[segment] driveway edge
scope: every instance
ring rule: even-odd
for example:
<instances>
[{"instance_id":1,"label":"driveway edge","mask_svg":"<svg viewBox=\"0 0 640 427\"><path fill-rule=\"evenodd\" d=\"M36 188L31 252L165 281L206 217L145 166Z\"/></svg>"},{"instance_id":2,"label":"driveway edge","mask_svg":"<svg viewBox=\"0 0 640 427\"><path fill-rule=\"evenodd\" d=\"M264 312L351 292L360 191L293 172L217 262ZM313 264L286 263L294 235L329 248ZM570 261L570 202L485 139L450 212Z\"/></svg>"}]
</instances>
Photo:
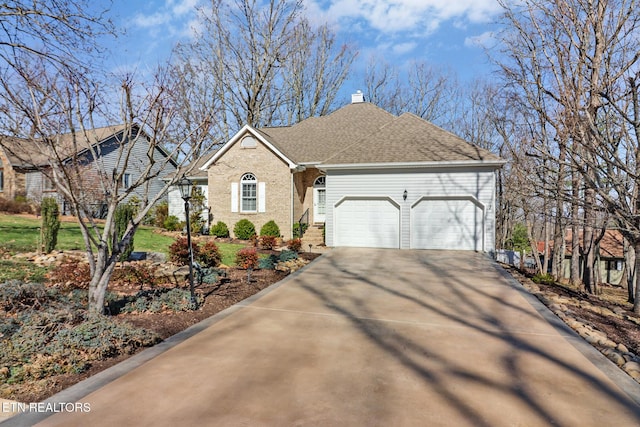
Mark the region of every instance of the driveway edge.
<instances>
[{"instance_id":1,"label":"driveway edge","mask_svg":"<svg viewBox=\"0 0 640 427\"><path fill-rule=\"evenodd\" d=\"M114 381L147 362L160 355L234 313L247 306L264 296L274 291L299 275L303 271L312 266L316 260L325 256L330 252L315 258L313 261L259 292L207 318L168 338L156 345L146 349L115 365L61 391L42 402L43 405L59 406L66 403L74 403L102 387ZM24 412L0 422L1 427L28 427L40 422L57 413L53 410L45 412Z\"/></svg>"},{"instance_id":2,"label":"driveway edge","mask_svg":"<svg viewBox=\"0 0 640 427\"><path fill-rule=\"evenodd\" d=\"M629 398L633 402L640 407L640 385L598 350L586 341L557 316L535 296L528 291L524 286L503 268L496 261L491 258L494 266L505 279L535 308L538 313L562 335L567 341L590 361L603 373L617 385Z\"/></svg>"}]
</instances>

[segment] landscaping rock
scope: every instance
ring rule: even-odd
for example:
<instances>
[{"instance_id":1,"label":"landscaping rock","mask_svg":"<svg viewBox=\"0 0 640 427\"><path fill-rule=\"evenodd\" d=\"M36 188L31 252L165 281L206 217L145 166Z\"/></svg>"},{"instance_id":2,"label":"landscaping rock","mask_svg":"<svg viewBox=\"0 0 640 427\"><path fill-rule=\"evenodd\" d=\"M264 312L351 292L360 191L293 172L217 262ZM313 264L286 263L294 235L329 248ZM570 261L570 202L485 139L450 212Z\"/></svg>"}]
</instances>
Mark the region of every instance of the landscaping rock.
<instances>
[{"instance_id":1,"label":"landscaping rock","mask_svg":"<svg viewBox=\"0 0 640 427\"><path fill-rule=\"evenodd\" d=\"M623 370L635 380L640 383L640 364L636 362L632 361L628 362L626 362L622 367Z\"/></svg>"},{"instance_id":2,"label":"landscaping rock","mask_svg":"<svg viewBox=\"0 0 640 427\"><path fill-rule=\"evenodd\" d=\"M617 345L616 349L622 353L629 353L629 351L625 345L620 343L620 344Z\"/></svg>"},{"instance_id":3,"label":"landscaping rock","mask_svg":"<svg viewBox=\"0 0 640 427\"><path fill-rule=\"evenodd\" d=\"M291 273L301 268L309 263L307 260L301 258L293 259L283 262L276 263L275 270L284 272Z\"/></svg>"},{"instance_id":4,"label":"landscaping rock","mask_svg":"<svg viewBox=\"0 0 640 427\"><path fill-rule=\"evenodd\" d=\"M628 363L625 359L622 354L621 354L615 350L610 348L607 348L602 352L607 358L613 362L618 366L621 367L627 363Z\"/></svg>"}]
</instances>

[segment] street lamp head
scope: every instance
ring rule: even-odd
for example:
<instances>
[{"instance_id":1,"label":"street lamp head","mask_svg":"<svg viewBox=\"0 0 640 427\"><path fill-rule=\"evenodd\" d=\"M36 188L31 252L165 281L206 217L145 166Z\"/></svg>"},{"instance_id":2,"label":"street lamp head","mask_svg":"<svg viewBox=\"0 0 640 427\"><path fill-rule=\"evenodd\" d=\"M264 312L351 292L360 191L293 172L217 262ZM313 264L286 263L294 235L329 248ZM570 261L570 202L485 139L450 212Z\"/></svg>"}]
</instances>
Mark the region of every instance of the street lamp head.
<instances>
[{"instance_id":1,"label":"street lamp head","mask_svg":"<svg viewBox=\"0 0 640 427\"><path fill-rule=\"evenodd\" d=\"M188 201L191 197L193 184L190 180L185 177L184 177L175 183L178 187L181 195L182 200Z\"/></svg>"}]
</instances>

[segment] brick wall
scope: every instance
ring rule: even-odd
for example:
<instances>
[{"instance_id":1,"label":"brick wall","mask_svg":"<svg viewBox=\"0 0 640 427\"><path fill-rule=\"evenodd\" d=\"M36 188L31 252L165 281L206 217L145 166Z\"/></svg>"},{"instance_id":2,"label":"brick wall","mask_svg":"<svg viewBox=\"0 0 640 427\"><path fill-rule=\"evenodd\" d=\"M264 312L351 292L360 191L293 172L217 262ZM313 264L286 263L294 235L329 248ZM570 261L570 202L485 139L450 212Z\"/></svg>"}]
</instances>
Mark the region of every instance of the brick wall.
<instances>
[{"instance_id":1,"label":"brick wall","mask_svg":"<svg viewBox=\"0 0 640 427\"><path fill-rule=\"evenodd\" d=\"M291 172L287 164L265 146L260 143L254 148L243 148L239 141L222 155L208 170L209 182L209 201L213 217L212 224L222 221L226 223L233 236L233 226L241 219L246 218L254 224L258 234L262 225L273 219L278 225L285 239L291 238L292 231L292 207ZM265 212L232 212L231 205L232 199L231 194L232 182L238 183L238 193L241 188L240 181L245 172L254 174L258 182L265 182ZM239 193L237 199L239 205L241 198Z\"/></svg>"}]
</instances>

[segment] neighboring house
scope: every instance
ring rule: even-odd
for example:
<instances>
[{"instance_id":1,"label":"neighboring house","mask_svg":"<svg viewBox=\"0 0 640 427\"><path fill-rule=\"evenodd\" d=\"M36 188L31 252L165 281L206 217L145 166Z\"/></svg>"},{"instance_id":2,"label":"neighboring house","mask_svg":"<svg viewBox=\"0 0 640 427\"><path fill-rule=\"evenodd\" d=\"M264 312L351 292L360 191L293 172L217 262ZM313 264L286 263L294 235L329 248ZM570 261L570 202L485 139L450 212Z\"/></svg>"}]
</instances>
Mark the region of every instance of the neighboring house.
<instances>
[{"instance_id":1,"label":"neighboring house","mask_svg":"<svg viewBox=\"0 0 640 427\"><path fill-rule=\"evenodd\" d=\"M625 268L624 245L624 239L622 235L618 230L608 229L605 232L601 240L595 248L595 257L597 266L595 279L600 283L605 283L619 285L623 277ZM565 241L563 265L563 276L566 280L570 278L570 272L572 255L572 232L569 228L565 237ZM547 243L548 257L550 263L553 257L554 245L552 240ZM537 243L537 249L542 262L545 249L543 240ZM580 250L582 253L583 243L583 233L581 229L578 237L580 244ZM580 270L582 273L584 258L580 253ZM548 271L552 271L549 263Z\"/></svg>"},{"instance_id":2,"label":"neighboring house","mask_svg":"<svg viewBox=\"0 0 640 427\"><path fill-rule=\"evenodd\" d=\"M208 186L208 175L206 171L201 169L204 164L215 154L215 150L199 158L193 165L188 165L184 168L192 170L186 177L192 182L194 186L200 189L205 197L205 206L209 206L208 197L209 197ZM168 190L168 214L176 217L181 221L185 221L185 203L181 196L180 192L177 187L173 186ZM209 210L205 210L200 214L205 223L205 227L211 227ZM174 174L170 174L163 179L171 179Z\"/></svg>"},{"instance_id":3,"label":"neighboring house","mask_svg":"<svg viewBox=\"0 0 640 427\"><path fill-rule=\"evenodd\" d=\"M599 282L620 285L623 276L625 267L624 248L624 239L621 233L617 230L607 229L596 248L595 257L597 266L595 279ZM563 262L563 274L564 278L570 278L570 268L572 255L572 231L569 229L565 238L565 256ZM582 250L583 235L581 229L578 237L580 242L581 252ZM583 258L580 254L581 269L583 268ZM552 250L552 243L548 247Z\"/></svg>"},{"instance_id":4,"label":"neighboring house","mask_svg":"<svg viewBox=\"0 0 640 427\"><path fill-rule=\"evenodd\" d=\"M290 127L254 128L246 125L202 166L209 176L209 200L213 222L224 221L231 230L237 221L247 217L258 229L269 220L275 220L285 238L291 238L293 224L308 217L310 223L325 224L326 245L392 248L458 249L490 252L494 250L495 230L495 171L505 163L499 157L409 113L396 116L364 100L362 94L352 95L352 103L326 116L310 118Z\"/></svg>"},{"instance_id":5,"label":"neighboring house","mask_svg":"<svg viewBox=\"0 0 640 427\"><path fill-rule=\"evenodd\" d=\"M57 199L64 214L70 213L62 195L57 192L52 182L44 173L50 168L51 161L46 153L40 152L31 140L11 137L0 137L0 156L2 175L2 197L12 199L19 195L31 200L41 201L43 197L53 197ZM65 134L57 137L58 151L63 157L63 162L70 162L74 159L87 169L82 178L93 183L90 187L85 186L85 196L95 207L98 215L106 198L99 180L108 178L100 175L99 170L111 171L119 167L118 149L122 143L130 144L125 135L127 128L123 125L99 128L88 131L88 139L98 154L98 159L93 158L86 138L77 134ZM135 145L120 184L121 188L126 189L138 180L149 163L147 137L142 133L140 137L135 138ZM175 171L176 163L159 147L152 153L158 165L164 164L167 172ZM160 178L149 181L149 194L154 195L163 189L164 184ZM135 126L132 133L143 132ZM100 168L96 167L96 161L100 161ZM144 194L134 192L138 197Z\"/></svg>"}]
</instances>

